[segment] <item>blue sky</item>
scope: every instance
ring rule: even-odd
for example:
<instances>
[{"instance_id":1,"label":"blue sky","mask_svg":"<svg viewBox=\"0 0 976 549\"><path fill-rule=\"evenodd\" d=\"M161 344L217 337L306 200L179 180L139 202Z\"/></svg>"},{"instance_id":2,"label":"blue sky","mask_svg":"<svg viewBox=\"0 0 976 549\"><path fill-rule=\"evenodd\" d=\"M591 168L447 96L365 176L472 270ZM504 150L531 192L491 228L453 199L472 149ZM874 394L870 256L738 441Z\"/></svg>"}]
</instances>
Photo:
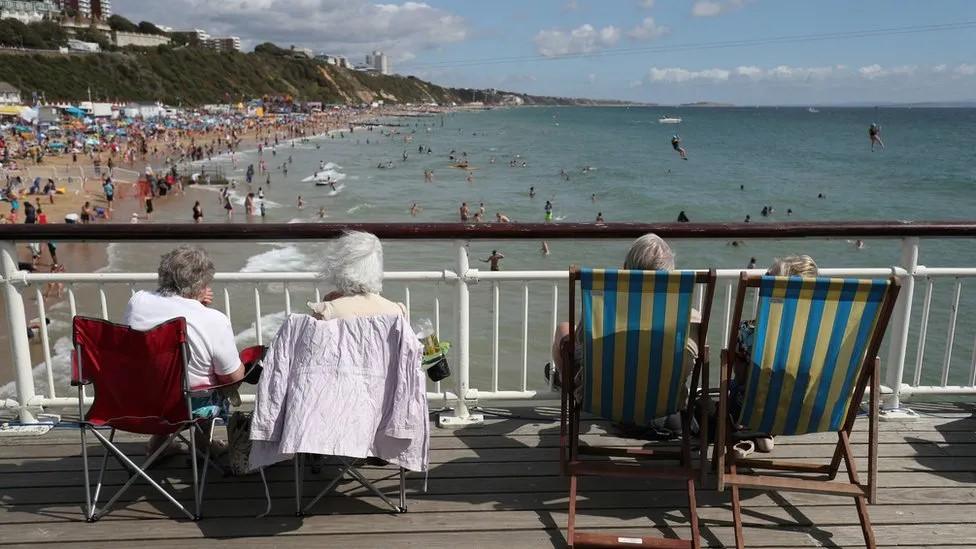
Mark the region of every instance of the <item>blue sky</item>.
<instances>
[{"instance_id":1,"label":"blue sky","mask_svg":"<svg viewBox=\"0 0 976 549\"><path fill-rule=\"evenodd\" d=\"M115 0L116 10L136 21L145 18L169 26L193 26L242 37L248 46L267 40L360 58L372 48L381 48L394 58L394 70L448 85L496 88L540 94L674 103L706 100L750 104L820 104L824 103L947 100L976 100L976 0L881 1L877 0L516 0L373 3L363 0L172 0L164 5L136 0ZM878 35L870 37L769 43L769 38L967 23L975 25L951 30ZM752 41L749 45L701 48L706 43Z\"/></svg>"}]
</instances>

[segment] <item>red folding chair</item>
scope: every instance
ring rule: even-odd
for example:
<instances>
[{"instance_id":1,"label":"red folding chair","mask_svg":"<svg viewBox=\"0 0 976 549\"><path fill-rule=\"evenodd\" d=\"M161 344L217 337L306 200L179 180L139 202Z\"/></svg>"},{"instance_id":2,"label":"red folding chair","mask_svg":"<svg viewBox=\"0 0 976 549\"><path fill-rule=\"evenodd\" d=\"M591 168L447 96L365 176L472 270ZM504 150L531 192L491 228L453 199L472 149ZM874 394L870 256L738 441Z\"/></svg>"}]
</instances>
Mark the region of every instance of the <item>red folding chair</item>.
<instances>
[{"instance_id":1,"label":"red folding chair","mask_svg":"<svg viewBox=\"0 0 976 549\"><path fill-rule=\"evenodd\" d=\"M144 332L103 320L76 316L73 320L72 384L78 388L81 441L84 475L87 521L94 522L109 512L120 497L137 479L143 478L192 520L200 519L203 490L206 479L206 464L211 464L209 443L205 452L197 452L195 436L184 437L184 431L203 431L203 424L210 422L210 437L217 418L193 418L191 397L209 394L214 388L191 392L186 374L189 351L186 340L186 322L182 317L169 320ZM193 514L173 496L148 475L147 470L178 438L187 442L191 449L191 463L195 506ZM153 435L166 435L165 441L139 466L113 443L116 431ZM97 504L109 455L113 456L131 476L100 510ZM87 434L89 430L105 448L96 486L92 497L88 463ZM94 401L86 415L83 410L86 385L93 385L95 392ZM202 454L205 463L202 480L198 478L197 456ZM98 429L111 428L107 439Z\"/></svg>"}]
</instances>

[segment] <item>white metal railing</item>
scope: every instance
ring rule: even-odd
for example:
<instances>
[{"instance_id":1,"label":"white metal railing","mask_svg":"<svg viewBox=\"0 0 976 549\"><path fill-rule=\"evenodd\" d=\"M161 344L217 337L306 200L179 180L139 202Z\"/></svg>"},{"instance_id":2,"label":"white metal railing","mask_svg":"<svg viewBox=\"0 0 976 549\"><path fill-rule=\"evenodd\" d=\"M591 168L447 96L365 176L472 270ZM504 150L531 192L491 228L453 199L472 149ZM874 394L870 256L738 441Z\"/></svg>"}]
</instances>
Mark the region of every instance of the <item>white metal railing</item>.
<instances>
[{"instance_id":1,"label":"white metal railing","mask_svg":"<svg viewBox=\"0 0 976 549\"><path fill-rule=\"evenodd\" d=\"M443 401L454 410L442 415L442 424L462 424L481 420L469 407L476 400L553 398L548 391L530 389L530 366L535 358L548 361L549 342L530 341L530 304L549 308L543 324L535 329L551 334L565 309L559 289L569 280L567 271L482 271L470 268L465 241L456 242L455 264L441 271L399 271L386 273L386 281L404 284L402 298L410 315L419 305L410 288L433 287L431 310L436 332L441 335L442 289L453 287L456 324L450 362L454 370L450 388L432 384L428 396L431 400ZM886 408L898 409L902 399L916 395L976 395L976 341L965 377L952 369L952 359L962 337L976 336L957 332L959 305L965 279L976 277L976 268L930 268L917 264L919 238L903 238L901 265L869 268L823 268L820 273L829 276L884 277L895 275L903 284L888 333L889 343L886 364ZM69 315L76 316L79 286L95 285L95 292L84 297L95 302L100 317L109 318L108 290L155 284L156 273L29 273L18 270L14 242L0 240L0 273L15 377L16 399L8 399L2 407L18 409L22 422L33 422L38 408L76 405L78 401L67 392L67 384L58 385L52 360L54 355L46 320L49 314L40 289L47 283L64 283ZM294 297L299 291L320 300L315 272L244 273L220 272L214 282L224 286L217 303L228 316L248 304L241 296L251 294L256 343L264 343L263 320L270 310L265 303L268 293L261 288L280 284L283 307L275 313L292 314ZM491 306L490 356L481 361L489 370L478 372L487 382L484 388L471 387L471 286L487 283ZM947 335L938 376L926 370L927 342L932 338L933 294L938 283L952 283L952 294L947 312ZM743 269L719 269L710 334L721 334L720 347L728 339L736 283ZM520 298L521 311L505 329L517 325L521 343L517 357L519 368L504 371L500 357L501 307L503 295ZM43 390L37 393L26 326L25 300L37 299ZM914 366L906 376L905 365L910 343L916 344ZM917 338L909 338L914 305L918 305ZM917 304L913 295L916 282L924 285L924 296ZM531 295L530 287L542 286L546 295Z\"/></svg>"}]
</instances>

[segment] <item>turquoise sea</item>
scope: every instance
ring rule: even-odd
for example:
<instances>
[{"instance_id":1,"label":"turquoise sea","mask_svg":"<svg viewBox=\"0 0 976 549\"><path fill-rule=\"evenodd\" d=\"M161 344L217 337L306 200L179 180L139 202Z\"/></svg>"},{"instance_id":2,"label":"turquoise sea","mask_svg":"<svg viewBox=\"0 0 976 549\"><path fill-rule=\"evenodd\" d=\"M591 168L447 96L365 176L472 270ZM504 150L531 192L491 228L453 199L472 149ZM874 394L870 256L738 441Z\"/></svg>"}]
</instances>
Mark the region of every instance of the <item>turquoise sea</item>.
<instances>
[{"instance_id":1,"label":"turquoise sea","mask_svg":"<svg viewBox=\"0 0 976 549\"><path fill-rule=\"evenodd\" d=\"M526 108L454 113L435 117L387 119L389 126L278 146L274 156L267 149L263 156L272 171L270 189L259 174L251 190L262 187L267 199L267 222L319 222L318 209L325 207L327 222L357 221L454 222L463 201L475 211L484 202L488 222L500 211L516 222L542 222L546 199L553 202L556 221L593 221L601 211L606 221L668 222L683 210L692 221L739 222L749 215L753 223L811 220L959 220L976 218L976 109L821 108L815 114L804 108ZM761 267L785 253L809 253L824 267L885 267L897 263L901 249L897 241L868 241L858 250L851 241L749 241L734 247L727 242L674 241L679 267L741 268L754 256ZM540 253L541 242L475 242L469 245L473 268L495 248L504 254L503 269L563 269L572 263L607 266L620 264L629 242L551 241L549 257ZM316 257L323 244L279 242L274 244L210 245L222 270L275 271L316 269ZM502 285L501 313L501 389L517 389L521 381L522 283ZM539 387L550 338L551 284L531 283L528 386ZM489 387L491 311L490 285L481 284L472 288L472 387ZM386 246L388 270L439 270L453 267L454 249L450 242L391 242ZM923 380L935 383L944 356L953 281L944 279L935 285ZM976 320L968 313L976 303L976 287L963 287L950 381L968 380L976 328ZM929 266L976 266L976 248L971 241L922 241L920 262ZM163 245L112 245L110 270L152 271ZM238 287L233 294L233 318L242 344L254 339L253 291ZM266 342L271 337L284 309L281 287L269 287L261 308ZM259 163L256 150L240 155L235 167L227 157L208 164L239 180L237 195L246 193L243 174L248 163ZM414 320L433 316L434 289L413 284L410 294ZM440 291L442 337L454 338L453 288L444 286ZM223 222L216 191L192 190L204 205L207 221ZM918 324L925 285L918 286L907 370L914 369ZM190 222L190 202L157 205L164 217ZM878 123L887 149L871 152L867 129L872 122ZM313 183L321 162L337 184L337 191ZM451 150L471 162L473 181L447 158ZM670 146L671 135L678 132L689 155L685 162ZM291 290L296 310L311 294L310 288ZM404 286L390 283L385 292L392 298L404 300ZM123 307L127 291L111 298L113 312ZM664 115L683 118L681 125L658 124ZM559 294L560 317L566 316L565 287ZM713 327L713 348L717 348L721 329ZM434 170L434 182L424 182L424 170ZM422 210L415 218L408 210L415 201ZM240 207L232 222L247 223ZM775 210L767 217L760 215L764 205ZM719 300L714 307L720 317L725 305ZM299 194L306 207L296 207ZM288 163L287 178L279 169Z\"/></svg>"}]
</instances>

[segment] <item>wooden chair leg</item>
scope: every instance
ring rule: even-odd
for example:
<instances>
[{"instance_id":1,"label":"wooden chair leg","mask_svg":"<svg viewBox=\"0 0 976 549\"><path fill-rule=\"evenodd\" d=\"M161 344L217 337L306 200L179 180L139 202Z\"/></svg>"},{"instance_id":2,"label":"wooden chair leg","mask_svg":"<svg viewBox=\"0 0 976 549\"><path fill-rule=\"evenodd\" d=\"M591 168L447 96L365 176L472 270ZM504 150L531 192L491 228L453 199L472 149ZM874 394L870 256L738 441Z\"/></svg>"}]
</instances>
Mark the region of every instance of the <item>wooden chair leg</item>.
<instances>
[{"instance_id":1,"label":"wooden chair leg","mask_svg":"<svg viewBox=\"0 0 976 549\"><path fill-rule=\"evenodd\" d=\"M697 509L695 481L692 477L687 480L687 485L689 504L689 508L691 529L692 547L695 549L699 549L701 546L699 519L698 518Z\"/></svg>"},{"instance_id":2,"label":"wooden chair leg","mask_svg":"<svg viewBox=\"0 0 976 549\"><path fill-rule=\"evenodd\" d=\"M742 526L741 503L740 502L739 487L734 484L731 488L734 531L735 541L737 549L744 549L744 538Z\"/></svg>"},{"instance_id":3,"label":"wooden chair leg","mask_svg":"<svg viewBox=\"0 0 976 549\"><path fill-rule=\"evenodd\" d=\"M575 524L576 514L577 492L577 475L570 475L569 505L568 514L567 544L569 548L573 548L575 541Z\"/></svg>"},{"instance_id":4,"label":"wooden chair leg","mask_svg":"<svg viewBox=\"0 0 976 549\"><path fill-rule=\"evenodd\" d=\"M867 549L876 549L876 543L872 525L869 517L867 499L863 496L859 496L854 498L855 499L859 520Z\"/></svg>"}]
</instances>

